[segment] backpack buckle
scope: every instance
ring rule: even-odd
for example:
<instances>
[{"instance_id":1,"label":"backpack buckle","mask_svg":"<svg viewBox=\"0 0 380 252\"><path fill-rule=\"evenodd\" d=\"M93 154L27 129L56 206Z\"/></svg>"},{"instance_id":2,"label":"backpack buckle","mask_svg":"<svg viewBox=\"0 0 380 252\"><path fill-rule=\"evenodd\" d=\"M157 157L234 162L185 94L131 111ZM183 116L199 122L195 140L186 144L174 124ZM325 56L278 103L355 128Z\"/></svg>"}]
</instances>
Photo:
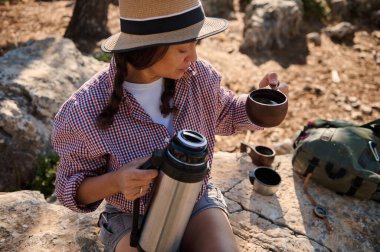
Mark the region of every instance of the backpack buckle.
<instances>
[{"instance_id":1,"label":"backpack buckle","mask_svg":"<svg viewBox=\"0 0 380 252\"><path fill-rule=\"evenodd\" d=\"M369 146L369 147L376 161L379 162L380 160L379 155L377 151L376 146L377 144L371 141L368 142Z\"/></svg>"}]
</instances>

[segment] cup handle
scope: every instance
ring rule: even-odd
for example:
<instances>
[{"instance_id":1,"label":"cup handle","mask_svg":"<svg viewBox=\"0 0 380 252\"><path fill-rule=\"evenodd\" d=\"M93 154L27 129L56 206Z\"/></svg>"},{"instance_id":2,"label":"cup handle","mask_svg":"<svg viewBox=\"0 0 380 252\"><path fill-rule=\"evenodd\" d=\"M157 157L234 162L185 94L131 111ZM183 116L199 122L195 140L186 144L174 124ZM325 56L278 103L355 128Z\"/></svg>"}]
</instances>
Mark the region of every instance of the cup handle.
<instances>
[{"instance_id":1,"label":"cup handle","mask_svg":"<svg viewBox=\"0 0 380 252\"><path fill-rule=\"evenodd\" d=\"M249 172L249 179L252 185L253 185L256 178L255 176L255 172L256 168L255 170Z\"/></svg>"},{"instance_id":2,"label":"cup handle","mask_svg":"<svg viewBox=\"0 0 380 252\"><path fill-rule=\"evenodd\" d=\"M240 147L240 152L243 153L243 152L248 153L247 149L250 149L250 151L253 151L255 147L255 146L245 142L241 142Z\"/></svg>"}]
</instances>

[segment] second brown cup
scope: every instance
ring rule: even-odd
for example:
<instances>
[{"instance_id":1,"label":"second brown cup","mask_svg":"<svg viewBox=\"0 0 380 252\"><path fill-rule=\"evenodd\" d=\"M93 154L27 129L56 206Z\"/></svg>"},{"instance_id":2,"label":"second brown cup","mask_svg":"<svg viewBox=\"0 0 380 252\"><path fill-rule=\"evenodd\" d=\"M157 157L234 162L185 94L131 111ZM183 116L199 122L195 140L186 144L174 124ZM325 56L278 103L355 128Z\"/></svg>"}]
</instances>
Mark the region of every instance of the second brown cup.
<instances>
[{"instance_id":1,"label":"second brown cup","mask_svg":"<svg viewBox=\"0 0 380 252\"><path fill-rule=\"evenodd\" d=\"M257 166L271 166L275 158L276 153L275 150L269 147L262 145L256 145L256 146L249 144L245 142L241 142L240 148L242 152L246 152L250 156L253 163Z\"/></svg>"}]
</instances>

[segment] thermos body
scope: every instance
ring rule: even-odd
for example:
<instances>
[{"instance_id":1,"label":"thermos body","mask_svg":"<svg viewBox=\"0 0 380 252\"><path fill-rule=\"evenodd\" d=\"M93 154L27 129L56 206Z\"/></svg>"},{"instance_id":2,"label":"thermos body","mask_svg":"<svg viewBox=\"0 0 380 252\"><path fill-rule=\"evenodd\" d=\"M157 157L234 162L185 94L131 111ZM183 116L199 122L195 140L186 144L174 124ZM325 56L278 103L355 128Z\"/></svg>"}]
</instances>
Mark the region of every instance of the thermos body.
<instances>
[{"instance_id":1,"label":"thermos body","mask_svg":"<svg viewBox=\"0 0 380 252\"><path fill-rule=\"evenodd\" d=\"M144 228L141 234L139 245L145 251L153 252L164 251L176 251L179 247L181 239L187 225L188 221L201 188L203 181L195 183L185 183L172 179L161 171L156 182L158 186L152 201L144 223Z\"/></svg>"},{"instance_id":2,"label":"thermos body","mask_svg":"<svg viewBox=\"0 0 380 252\"><path fill-rule=\"evenodd\" d=\"M182 130L176 136L172 138L167 147L163 150L155 150L150 160L139 169L159 169L159 175L156 179L154 184L149 206L142 223L142 229L138 228L137 221L139 205L139 199L134 201L133 212L133 222L131 236L131 246L137 247L139 251L152 252L173 252L178 251L183 235L200 191L204 180L208 173L208 148L206 138L200 134L196 132L188 130Z\"/></svg>"}]
</instances>

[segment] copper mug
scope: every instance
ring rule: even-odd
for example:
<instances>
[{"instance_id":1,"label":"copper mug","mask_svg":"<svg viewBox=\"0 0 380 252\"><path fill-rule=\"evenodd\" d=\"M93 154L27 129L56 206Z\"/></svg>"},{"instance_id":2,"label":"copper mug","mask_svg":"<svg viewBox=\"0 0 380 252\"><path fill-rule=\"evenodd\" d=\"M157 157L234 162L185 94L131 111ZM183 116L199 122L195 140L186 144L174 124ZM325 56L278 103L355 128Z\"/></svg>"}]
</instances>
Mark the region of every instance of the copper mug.
<instances>
[{"instance_id":1,"label":"copper mug","mask_svg":"<svg viewBox=\"0 0 380 252\"><path fill-rule=\"evenodd\" d=\"M274 127L279 125L284 119L287 113L288 107L288 99L286 95L280 91L272 89L263 88L252 91L249 95L246 104L246 111L248 116L252 123L262 127Z\"/></svg>"}]
</instances>

